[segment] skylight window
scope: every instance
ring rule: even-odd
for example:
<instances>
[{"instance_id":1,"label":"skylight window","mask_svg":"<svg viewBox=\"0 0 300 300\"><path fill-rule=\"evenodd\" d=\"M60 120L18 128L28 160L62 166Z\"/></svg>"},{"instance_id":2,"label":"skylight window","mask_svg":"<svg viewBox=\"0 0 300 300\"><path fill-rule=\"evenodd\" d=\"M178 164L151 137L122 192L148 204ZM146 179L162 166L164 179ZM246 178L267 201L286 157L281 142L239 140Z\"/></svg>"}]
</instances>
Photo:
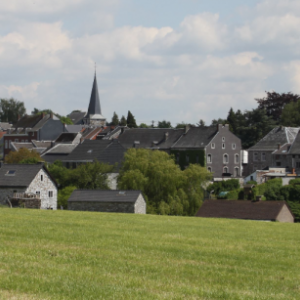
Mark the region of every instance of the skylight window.
<instances>
[{"instance_id":1,"label":"skylight window","mask_svg":"<svg viewBox=\"0 0 300 300\"><path fill-rule=\"evenodd\" d=\"M9 176L14 176L16 171L14 170L10 170L8 171L7 171L6 175Z\"/></svg>"},{"instance_id":2,"label":"skylight window","mask_svg":"<svg viewBox=\"0 0 300 300\"><path fill-rule=\"evenodd\" d=\"M88 153L92 153L94 151L91 149L86 152Z\"/></svg>"}]
</instances>

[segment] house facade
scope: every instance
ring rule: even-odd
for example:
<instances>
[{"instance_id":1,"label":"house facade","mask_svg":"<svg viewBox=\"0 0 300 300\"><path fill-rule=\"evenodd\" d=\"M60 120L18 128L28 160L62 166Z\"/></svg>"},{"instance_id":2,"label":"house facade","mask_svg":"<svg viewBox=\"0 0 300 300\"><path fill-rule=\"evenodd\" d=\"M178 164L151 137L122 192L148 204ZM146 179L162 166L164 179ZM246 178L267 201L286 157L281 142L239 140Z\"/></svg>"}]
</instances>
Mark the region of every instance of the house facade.
<instances>
[{"instance_id":1,"label":"house facade","mask_svg":"<svg viewBox=\"0 0 300 300\"><path fill-rule=\"evenodd\" d=\"M14 193L20 193L33 194L38 196L41 200L41 209L57 209L57 184L43 164L38 164L34 165L30 164L2 164L0 168L0 204L6 204L8 198L13 197Z\"/></svg>"}]
</instances>

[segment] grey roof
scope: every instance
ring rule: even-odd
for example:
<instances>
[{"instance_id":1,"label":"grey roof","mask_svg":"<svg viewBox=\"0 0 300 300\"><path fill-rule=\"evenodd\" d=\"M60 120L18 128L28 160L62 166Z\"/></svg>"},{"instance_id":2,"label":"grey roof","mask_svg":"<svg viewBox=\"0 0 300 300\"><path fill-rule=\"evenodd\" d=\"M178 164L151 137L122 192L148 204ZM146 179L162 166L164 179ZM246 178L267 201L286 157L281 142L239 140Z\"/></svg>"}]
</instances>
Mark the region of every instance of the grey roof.
<instances>
[{"instance_id":1,"label":"grey roof","mask_svg":"<svg viewBox=\"0 0 300 300\"><path fill-rule=\"evenodd\" d=\"M68 154L72 152L78 145L74 144L58 144L56 145L47 151L44 155L51 154Z\"/></svg>"},{"instance_id":2,"label":"grey roof","mask_svg":"<svg viewBox=\"0 0 300 300\"><path fill-rule=\"evenodd\" d=\"M172 149L187 148L203 148L207 146L218 132L216 126L211 126L209 127L192 127L188 130L186 134L183 134L181 138L172 146Z\"/></svg>"},{"instance_id":3,"label":"grey roof","mask_svg":"<svg viewBox=\"0 0 300 300\"><path fill-rule=\"evenodd\" d=\"M64 159L64 161L71 162L78 162L87 161L91 162L95 160L105 163L113 164L117 163L120 165L123 159L126 149L116 140L110 141L112 140L85 140L83 143L78 145L73 152Z\"/></svg>"},{"instance_id":4,"label":"grey roof","mask_svg":"<svg viewBox=\"0 0 300 300\"><path fill-rule=\"evenodd\" d=\"M167 149L170 149L174 144L181 136L184 132L184 129L171 129L149 128L133 128L125 131L119 136L118 140L126 149L134 147L139 148Z\"/></svg>"},{"instance_id":5,"label":"grey roof","mask_svg":"<svg viewBox=\"0 0 300 300\"><path fill-rule=\"evenodd\" d=\"M242 200L209 200L205 201L195 216L201 217L222 218L242 219L259 220L271 220L275 221L283 206L285 205L289 208L285 201L260 201L254 202Z\"/></svg>"},{"instance_id":6,"label":"grey roof","mask_svg":"<svg viewBox=\"0 0 300 300\"><path fill-rule=\"evenodd\" d=\"M73 112L66 116L68 117L72 120L73 124L78 125L78 124L82 124L84 122L82 121L85 116L86 116L86 112L81 112L81 111L79 112ZM69 124L68 126L70 126Z\"/></svg>"},{"instance_id":7,"label":"grey roof","mask_svg":"<svg viewBox=\"0 0 300 300\"><path fill-rule=\"evenodd\" d=\"M84 125L65 125L65 128L67 132L72 133L77 133L81 131L84 127Z\"/></svg>"},{"instance_id":8,"label":"grey roof","mask_svg":"<svg viewBox=\"0 0 300 300\"><path fill-rule=\"evenodd\" d=\"M90 202L88 201L107 202L114 202L129 203L135 203L142 191L132 190L121 191L115 190L74 190L69 199L68 198L68 202L77 201L83 201Z\"/></svg>"},{"instance_id":9,"label":"grey roof","mask_svg":"<svg viewBox=\"0 0 300 300\"><path fill-rule=\"evenodd\" d=\"M0 169L0 186L3 187L28 187L35 177L39 171L43 168L49 175L48 171L44 168L42 164L3 164ZM14 175L8 175L6 174L10 171L15 171Z\"/></svg>"},{"instance_id":10,"label":"grey roof","mask_svg":"<svg viewBox=\"0 0 300 300\"><path fill-rule=\"evenodd\" d=\"M299 131L293 143L290 148L289 153L290 154L300 154L300 133Z\"/></svg>"},{"instance_id":11,"label":"grey roof","mask_svg":"<svg viewBox=\"0 0 300 300\"><path fill-rule=\"evenodd\" d=\"M101 115L100 98L99 99L98 87L97 82L96 73L95 73L93 85L91 94L89 106L88 111L88 116L93 115L97 115L97 114Z\"/></svg>"},{"instance_id":12,"label":"grey roof","mask_svg":"<svg viewBox=\"0 0 300 300\"><path fill-rule=\"evenodd\" d=\"M8 129L12 127L12 124L10 124L6 122L0 122L0 130L6 131Z\"/></svg>"},{"instance_id":13,"label":"grey roof","mask_svg":"<svg viewBox=\"0 0 300 300\"><path fill-rule=\"evenodd\" d=\"M291 144L287 144L289 143L282 145L281 147L273 152L271 153L276 155L280 155L278 154L283 155L289 154L289 151L291 147Z\"/></svg>"},{"instance_id":14,"label":"grey roof","mask_svg":"<svg viewBox=\"0 0 300 300\"><path fill-rule=\"evenodd\" d=\"M257 143L255 145L248 149L249 150L258 150L273 151L277 149L278 148L278 144L282 145L287 143L289 144L293 143L294 140L299 130L299 128L278 126L274 128L264 137Z\"/></svg>"}]
</instances>

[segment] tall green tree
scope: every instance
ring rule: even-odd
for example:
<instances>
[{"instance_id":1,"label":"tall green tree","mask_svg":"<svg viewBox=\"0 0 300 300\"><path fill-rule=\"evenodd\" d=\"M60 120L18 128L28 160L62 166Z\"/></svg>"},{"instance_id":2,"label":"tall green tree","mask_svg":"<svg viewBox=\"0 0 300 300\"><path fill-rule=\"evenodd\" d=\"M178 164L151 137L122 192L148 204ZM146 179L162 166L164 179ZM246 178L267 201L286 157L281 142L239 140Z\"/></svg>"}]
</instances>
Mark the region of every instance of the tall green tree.
<instances>
[{"instance_id":1,"label":"tall green tree","mask_svg":"<svg viewBox=\"0 0 300 300\"><path fill-rule=\"evenodd\" d=\"M292 102L286 105L282 111L281 121L281 125L287 126L290 127L299 127L300 125L300 100L296 101L298 102Z\"/></svg>"},{"instance_id":2,"label":"tall green tree","mask_svg":"<svg viewBox=\"0 0 300 300\"><path fill-rule=\"evenodd\" d=\"M237 127L238 127L236 114L235 113L231 107L228 113L227 120L227 121L230 127L230 130L234 133L236 134L237 132Z\"/></svg>"},{"instance_id":3,"label":"tall green tree","mask_svg":"<svg viewBox=\"0 0 300 300\"><path fill-rule=\"evenodd\" d=\"M117 124L118 126L120 122L119 119L118 115L117 115L115 111L112 118L111 125L117 126Z\"/></svg>"},{"instance_id":4,"label":"tall green tree","mask_svg":"<svg viewBox=\"0 0 300 300\"><path fill-rule=\"evenodd\" d=\"M171 123L172 122L164 120L162 121L158 121L158 128L172 128Z\"/></svg>"},{"instance_id":5,"label":"tall green tree","mask_svg":"<svg viewBox=\"0 0 300 300\"><path fill-rule=\"evenodd\" d=\"M138 127L136 123L136 121L134 117L130 111L128 111L127 120L127 126L130 128L136 128Z\"/></svg>"},{"instance_id":6,"label":"tall green tree","mask_svg":"<svg viewBox=\"0 0 300 300\"><path fill-rule=\"evenodd\" d=\"M19 117L21 117L26 113L26 109L24 103L13 98L9 98L11 99L1 99L1 105L2 111L0 114L0 118L2 122L8 122L15 123L17 122Z\"/></svg>"},{"instance_id":7,"label":"tall green tree","mask_svg":"<svg viewBox=\"0 0 300 300\"><path fill-rule=\"evenodd\" d=\"M120 122L120 126L126 126L127 125L127 121L124 115L122 115Z\"/></svg>"},{"instance_id":8,"label":"tall green tree","mask_svg":"<svg viewBox=\"0 0 300 300\"><path fill-rule=\"evenodd\" d=\"M200 119L198 124L197 122L197 126L200 127L205 127L205 121L201 119Z\"/></svg>"},{"instance_id":9,"label":"tall green tree","mask_svg":"<svg viewBox=\"0 0 300 300\"><path fill-rule=\"evenodd\" d=\"M183 171L176 165L173 157L162 151L152 151L145 149L138 149L132 148L126 152L118 180L118 187L121 189L137 189L142 191L147 201L147 209L148 213L168 214L177 215L194 215L201 205L203 197L203 191L202 186L211 178L211 174L204 168L198 165L191 165Z\"/></svg>"},{"instance_id":10,"label":"tall green tree","mask_svg":"<svg viewBox=\"0 0 300 300\"><path fill-rule=\"evenodd\" d=\"M260 109L264 109L266 112L267 116L272 117L274 121L278 124L280 123L282 111L286 105L293 102L297 102L300 98L300 96L296 94L292 94L291 92L286 93L282 93L282 94L272 91L273 92L266 92L266 97L255 99L257 101L259 110Z\"/></svg>"}]
</instances>

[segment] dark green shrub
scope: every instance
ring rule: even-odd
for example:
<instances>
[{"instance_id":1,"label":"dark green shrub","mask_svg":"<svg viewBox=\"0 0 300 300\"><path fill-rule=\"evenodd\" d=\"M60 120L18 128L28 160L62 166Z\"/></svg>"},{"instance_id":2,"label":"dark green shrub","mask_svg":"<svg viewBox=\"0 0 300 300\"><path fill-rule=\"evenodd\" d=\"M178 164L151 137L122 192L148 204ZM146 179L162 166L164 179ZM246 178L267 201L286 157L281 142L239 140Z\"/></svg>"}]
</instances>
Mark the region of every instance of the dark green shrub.
<instances>
[{"instance_id":1,"label":"dark green shrub","mask_svg":"<svg viewBox=\"0 0 300 300\"><path fill-rule=\"evenodd\" d=\"M294 215L295 219L295 222L300 222L300 203L298 202L291 201L287 201L288 204L291 210Z\"/></svg>"}]
</instances>

